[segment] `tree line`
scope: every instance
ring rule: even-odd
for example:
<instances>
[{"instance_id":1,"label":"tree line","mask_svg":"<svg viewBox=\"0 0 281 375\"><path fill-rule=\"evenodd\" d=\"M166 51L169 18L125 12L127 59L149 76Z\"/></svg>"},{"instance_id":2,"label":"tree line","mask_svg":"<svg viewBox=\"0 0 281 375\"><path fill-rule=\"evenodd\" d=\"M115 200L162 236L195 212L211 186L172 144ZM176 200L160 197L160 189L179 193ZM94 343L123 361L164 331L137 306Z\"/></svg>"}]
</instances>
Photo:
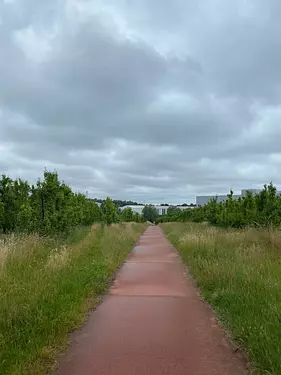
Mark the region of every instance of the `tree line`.
<instances>
[{"instance_id":1,"label":"tree line","mask_svg":"<svg viewBox=\"0 0 281 375\"><path fill-rule=\"evenodd\" d=\"M81 225L90 225L97 222L108 224L133 221L138 222L149 221L157 223L172 221L191 221L200 222L207 221L212 224L223 227L233 227L242 228L248 226L281 226L281 198L273 184L265 185L262 191L255 195L248 191L246 196L235 199L231 190L226 201L218 203L216 199L211 199L207 205L191 209L181 210L176 207L168 207L166 215L158 216L157 211L152 205L146 205L143 210L142 215L133 212L131 208L126 208L120 213L119 208L125 201L114 201L109 198L102 200L99 206L95 200L87 198L84 194L73 192L71 188L60 180L57 172L44 171L43 179L38 179L37 184L30 184L26 181L21 179L13 179L5 175L0 178L0 231L5 233L14 231L27 232L36 232L46 234L69 231L73 227Z\"/></svg>"},{"instance_id":2,"label":"tree line","mask_svg":"<svg viewBox=\"0 0 281 375\"><path fill-rule=\"evenodd\" d=\"M112 200L112 201L118 208L121 207L129 205L143 205L140 203L138 203L134 201L128 200ZM101 204L105 202L105 199L98 199L96 198L92 200L96 201L94 202L100 203L101 203Z\"/></svg>"},{"instance_id":3,"label":"tree line","mask_svg":"<svg viewBox=\"0 0 281 375\"><path fill-rule=\"evenodd\" d=\"M251 192L247 192L247 194L237 199L233 199L233 191L230 191L227 198L224 202L217 202L216 198L210 200L207 205L192 209L183 211L177 210L170 211L167 215L158 218L158 222L175 221L188 221L201 222L208 221L210 224L222 227L232 227L241 228L251 226L267 227L272 226L276 227L281 225L281 196L277 194L277 190L271 182L269 185L265 185L261 192L255 195Z\"/></svg>"},{"instance_id":4,"label":"tree line","mask_svg":"<svg viewBox=\"0 0 281 375\"><path fill-rule=\"evenodd\" d=\"M89 199L83 194L73 192L69 186L60 180L57 172L44 171L43 179L38 179L37 184L30 184L26 181L22 179L13 179L5 175L0 178L0 232L6 233L15 231L26 232L36 232L46 234L69 231L73 227L81 225L89 225L98 222L102 222L108 224L116 223L120 221L141 221L144 219L140 215L134 214L131 209L126 209L120 214L117 205L109 198L103 201L100 206L93 200Z\"/></svg>"}]
</instances>

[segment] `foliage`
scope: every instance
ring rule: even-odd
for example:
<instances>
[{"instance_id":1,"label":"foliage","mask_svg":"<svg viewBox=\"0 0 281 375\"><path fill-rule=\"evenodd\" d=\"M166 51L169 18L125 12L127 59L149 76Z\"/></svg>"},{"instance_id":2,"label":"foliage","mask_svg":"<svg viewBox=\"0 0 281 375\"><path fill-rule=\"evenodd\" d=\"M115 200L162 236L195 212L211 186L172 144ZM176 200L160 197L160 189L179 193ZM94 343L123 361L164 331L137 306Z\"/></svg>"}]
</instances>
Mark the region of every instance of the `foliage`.
<instances>
[{"instance_id":1,"label":"foliage","mask_svg":"<svg viewBox=\"0 0 281 375\"><path fill-rule=\"evenodd\" d=\"M118 210L116 206L113 202L108 196L105 201L101 204L101 209L103 213L103 216L105 223L110 225L111 224L119 222L119 215Z\"/></svg>"},{"instance_id":2,"label":"foliage","mask_svg":"<svg viewBox=\"0 0 281 375\"><path fill-rule=\"evenodd\" d=\"M184 263L188 265L189 269L204 297L212 306L225 326L239 346L248 351L250 361L254 363L259 371L252 373L266 375L281 375L281 348L280 344L281 338L280 328L281 290L280 278L281 272L280 252L281 244L281 231L271 228L250 228L240 229L232 228L226 229L211 226L207 224L189 223L169 223L161 225L168 237L177 248ZM262 196L266 197L266 190Z\"/></svg>"},{"instance_id":3,"label":"foliage","mask_svg":"<svg viewBox=\"0 0 281 375\"><path fill-rule=\"evenodd\" d=\"M133 213L133 221L137 223L145 222L144 221L143 216L138 213Z\"/></svg>"},{"instance_id":4,"label":"foliage","mask_svg":"<svg viewBox=\"0 0 281 375\"><path fill-rule=\"evenodd\" d=\"M145 205L144 209L143 207L142 215L145 221L149 221L153 223L156 222L158 215L156 208L152 205Z\"/></svg>"},{"instance_id":5,"label":"foliage","mask_svg":"<svg viewBox=\"0 0 281 375\"><path fill-rule=\"evenodd\" d=\"M216 199L211 199L207 205L201 207L185 210L181 212L176 212L172 215L168 214L158 219L159 222L186 221L202 222L207 221L213 225L224 227L228 227L241 228L249 226L262 227L276 227L281 225L281 196L276 194L276 189L272 183L268 185L265 185L262 191L258 194L254 195L250 192L247 192L246 196L235 199L233 197L233 193L231 190L226 201L218 203Z\"/></svg>"},{"instance_id":6,"label":"foliage","mask_svg":"<svg viewBox=\"0 0 281 375\"><path fill-rule=\"evenodd\" d=\"M75 228L69 236L44 236L20 234L13 234L0 237L0 375L38 375L51 373L50 366L58 353L67 342L69 332L79 327L85 318L88 310L92 309L108 286L116 270L124 261L136 240L145 228L144 224L129 224L111 226L104 226L96 224L92 229L83 227Z\"/></svg>"},{"instance_id":7,"label":"foliage","mask_svg":"<svg viewBox=\"0 0 281 375\"><path fill-rule=\"evenodd\" d=\"M141 205L141 204L134 201L128 200L129 201L125 200L113 200L113 202L118 208L121 207L128 205ZM101 203L101 204L105 202L105 200L101 199L94 199L95 202Z\"/></svg>"},{"instance_id":8,"label":"foliage","mask_svg":"<svg viewBox=\"0 0 281 375\"><path fill-rule=\"evenodd\" d=\"M181 215L181 211L182 212L180 208L172 206L170 206L167 210L167 216L172 218L175 217L175 218Z\"/></svg>"},{"instance_id":9,"label":"foliage","mask_svg":"<svg viewBox=\"0 0 281 375\"><path fill-rule=\"evenodd\" d=\"M190 220L190 214L191 209L189 208L182 210L179 208L174 206L170 206L167 210L167 214L165 215L159 216L156 221L156 223L174 222L181 221L185 221Z\"/></svg>"},{"instance_id":10,"label":"foliage","mask_svg":"<svg viewBox=\"0 0 281 375\"><path fill-rule=\"evenodd\" d=\"M121 217L122 221L127 222L133 221L134 215L134 214L131 208L129 207L125 208L122 212Z\"/></svg>"},{"instance_id":11,"label":"foliage","mask_svg":"<svg viewBox=\"0 0 281 375\"><path fill-rule=\"evenodd\" d=\"M60 181L57 173L45 171L43 180L38 180L36 185L29 185L27 181L20 179L13 180L3 174L0 180L0 231L5 233L14 231L29 232L38 232L47 234L57 232L68 231L75 226L91 224L95 222L100 222L102 218L101 210L95 202L87 199L85 195L78 193L73 193L70 187Z\"/></svg>"}]
</instances>

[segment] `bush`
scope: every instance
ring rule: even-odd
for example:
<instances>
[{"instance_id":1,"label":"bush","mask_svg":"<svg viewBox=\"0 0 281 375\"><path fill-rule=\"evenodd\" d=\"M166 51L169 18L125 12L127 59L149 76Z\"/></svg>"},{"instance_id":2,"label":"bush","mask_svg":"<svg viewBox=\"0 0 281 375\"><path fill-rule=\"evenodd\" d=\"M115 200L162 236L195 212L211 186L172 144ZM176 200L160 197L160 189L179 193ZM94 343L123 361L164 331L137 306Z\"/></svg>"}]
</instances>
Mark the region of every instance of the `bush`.
<instances>
[{"instance_id":1,"label":"bush","mask_svg":"<svg viewBox=\"0 0 281 375\"><path fill-rule=\"evenodd\" d=\"M20 234L13 234L0 237L0 375L37 375L46 373L57 353L67 342L68 332L80 326L88 310L94 306L99 300L99 295L104 293L114 273L127 256L133 245L141 233L145 228L145 224L131 224L108 226L95 225L91 228L82 227L73 230L69 236L44 236Z\"/></svg>"},{"instance_id":2,"label":"bush","mask_svg":"<svg viewBox=\"0 0 281 375\"><path fill-rule=\"evenodd\" d=\"M189 270L194 278L204 297L212 306L232 337L242 349L246 349L249 356L249 360L254 363L259 371L250 373L266 375L281 375L281 369L281 333L280 329L281 291L280 277L281 273L280 251L281 245L281 231L272 229L247 228L243 229L227 229L194 223L169 223L162 226L169 239L177 248L184 264L188 265Z\"/></svg>"},{"instance_id":3,"label":"bush","mask_svg":"<svg viewBox=\"0 0 281 375\"><path fill-rule=\"evenodd\" d=\"M45 234L64 232L69 232L74 226L89 225L98 222L104 221L108 224L114 223L119 221L119 217L117 208L109 198L106 199L104 213L94 201L89 199L84 195L80 193L74 193L69 186L60 181L57 173L45 171L43 180L38 180L36 185L29 185L27 181L20 179L13 180L4 174L0 180L0 232L6 233L16 231L29 233L34 232Z\"/></svg>"},{"instance_id":4,"label":"bush","mask_svg":"<svg viewBox=\"0 0 281 375\"><path fill-rule=\"evenodd\" d=\"M168 214L158 219L158 222L166 222L179 221L184 222L186 221L201 222L207 221L211 224L216 226L234 228L242 228L250 226L259 227L281 227L281 196L276 194L276 189L272 184L265 185L262 191L258 194L254 195L249 191L246 196L238 199L233 199L233 193L231 190L226 201L218 203L216 199L211 199L207 205L193 209L181 211L175 211L171 214Z\"/></svg>"}]
</instances>

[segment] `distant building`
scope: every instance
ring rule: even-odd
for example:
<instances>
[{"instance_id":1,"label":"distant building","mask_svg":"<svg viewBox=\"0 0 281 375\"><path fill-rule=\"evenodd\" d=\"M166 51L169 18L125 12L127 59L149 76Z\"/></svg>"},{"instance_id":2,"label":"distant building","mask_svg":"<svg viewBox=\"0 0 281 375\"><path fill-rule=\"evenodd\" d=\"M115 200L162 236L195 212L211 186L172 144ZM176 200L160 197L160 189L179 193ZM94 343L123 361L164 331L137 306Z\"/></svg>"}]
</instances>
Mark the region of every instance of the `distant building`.
<instances>
[{"instance_id":1,"label":"distant building","mask_svg":"<svg viewBox=\"0 0 281 375\"><path fill-rule=\"evenodd\" d=\"M218 203L226 201L228 197L228 195L212 195L210 196L197 196L196 199L196 205L199 206L203 206L207 204L212 199L216 199ZM242 189L241 192L241 194L232 196L233 199L238 199L241 197L245 197L247 194L247 192L251 192L253 195L257 195L258 194L263 190L261 189ZM277 195L281 195L281 191L277 191Z\"/></svg>"},{"instance_id":2,"label":"distant building","mask_svg":"<svg viewBox=\"0 0 281 375\"><path fill-rule=\"evenodd\" d=\"M199 206L203 206L207 204L212 199L216 199L218 203L223 202L226 200L227 200L228 196L226 195L212 195L210 196L197 196L196 199L196 205ZM237 199L241 197L241 195L233 195L232 197L233 199Z\"/></svg>"},{"instance_id":3,"label":"distant building","mask_svg":"<svg viewBox=\"0 0 281 375\"><path fill-rule=\"evenodd\" d=\"M119 207L119 209L121 212L125 209L127 208L131 208L134 213L142 214L142 212L145 206L143 205L124 205L126 206Z\"/></svg>"},{"instance_id":4,"label":"distant building","mask_svg":"<svg viewBox=\"0 0 281 375\"><path fill-rule=\"evenodd\" d=\"M183 210L190 209L194 208L194 206L183 206L175 205L177 206L169 205L171 206L154 205L155 209L156 208L158 215L162 216L163 215L167 214L167 210L168 212L169 207L174 207L179 209L183 211Z\"/></svg>"},{"instance_id":5,"label":"distant building","mask_svg":"<svg viewBox=\"0 0 281 375\"><path fill-rule=\"evenodd\" d=\"M159 216L166 215L169 207L175 207L180 209L181 210L192 209L196 207L194 206L179 206L155 205L151 205L155 207ZM144 210L145 205L128 205L121 207L119 209L122 213L122 211L127 208L131 208L134 213L142 214L143 208Z\"/></svg>"}]
</instances>

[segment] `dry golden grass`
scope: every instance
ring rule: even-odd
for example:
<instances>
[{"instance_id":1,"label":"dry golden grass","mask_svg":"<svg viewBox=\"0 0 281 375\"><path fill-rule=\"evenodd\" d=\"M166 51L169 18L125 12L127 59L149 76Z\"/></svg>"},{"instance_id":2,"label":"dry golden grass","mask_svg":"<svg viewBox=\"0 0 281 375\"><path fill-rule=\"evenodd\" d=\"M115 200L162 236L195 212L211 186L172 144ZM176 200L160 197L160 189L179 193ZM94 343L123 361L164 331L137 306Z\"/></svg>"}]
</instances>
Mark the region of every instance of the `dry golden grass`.
<instances>
[{"instance_id":1,"label":"dry golden grass","mask_svg":"<svg viewBox=\"0 0 281 375\"><path fill-rule=\"evenodd\" d=\"M94 224L91 226L91 230L96 230L100 228L100 224Z\"/></svg>"},{"instance_id":2,"label":"dry golden grass","mask_svg":"<svg viewBox=\"0 0 281 375\"><path fill-rule=\"evenodd\" d=\"M10 252L12 248L13 244L9 243L7 240L1 239L0 242L0 270L2 270L5 266L7 257Z\"/></svg>"},{"instance_id":3,"label":"dry golden grass","mask_svg":"<svg viewBox=\"0 0 281 375\"><path fill-rule=\"evenodd\" d=\"M42 238L36 235L30 236L8 236L0 240L0 259L1 264L0 277L0 375L42 375L51 367L56 353L67 343L68 332L79 326L85 317L86 311L98 301L99 297L106 289L116 269L121 265L139 236L145 228L144 224L121 224L112 226L96 226L92 228L80 228L73 232L69 238Z\"/></svg>"},{"instance_id":4,"label":"dry golden grass","mask_svg":"<svg viewBox=\"0 0 281 375\"><path fill-rule=\"evenodd\" d=\"M281 375L281 334L280 327L281 305L281 230L265 230L250 228L238 230L232 229L226 230L198 224L184 223L168 223L162 225L170 240L175 244L181 255L183 262L187 264L203 295L214 308L226 327L231 333L233 338L247 351L250 359L254 363L259 374L268 375Z\"/></svg>"},{"instance_id":5,"label":"dry golden grass","mask_svg":"<svg viewBox=\"0 0 281 375\"><path fill-rule=\"evenodd\" d=\"M52 250L48 258L46 263L46 267L54 270L55 269L60 268L66 266L70 260L70 249L65 245L64 245L59 248L56 248Z\"/></svg>"}]
</instances>

